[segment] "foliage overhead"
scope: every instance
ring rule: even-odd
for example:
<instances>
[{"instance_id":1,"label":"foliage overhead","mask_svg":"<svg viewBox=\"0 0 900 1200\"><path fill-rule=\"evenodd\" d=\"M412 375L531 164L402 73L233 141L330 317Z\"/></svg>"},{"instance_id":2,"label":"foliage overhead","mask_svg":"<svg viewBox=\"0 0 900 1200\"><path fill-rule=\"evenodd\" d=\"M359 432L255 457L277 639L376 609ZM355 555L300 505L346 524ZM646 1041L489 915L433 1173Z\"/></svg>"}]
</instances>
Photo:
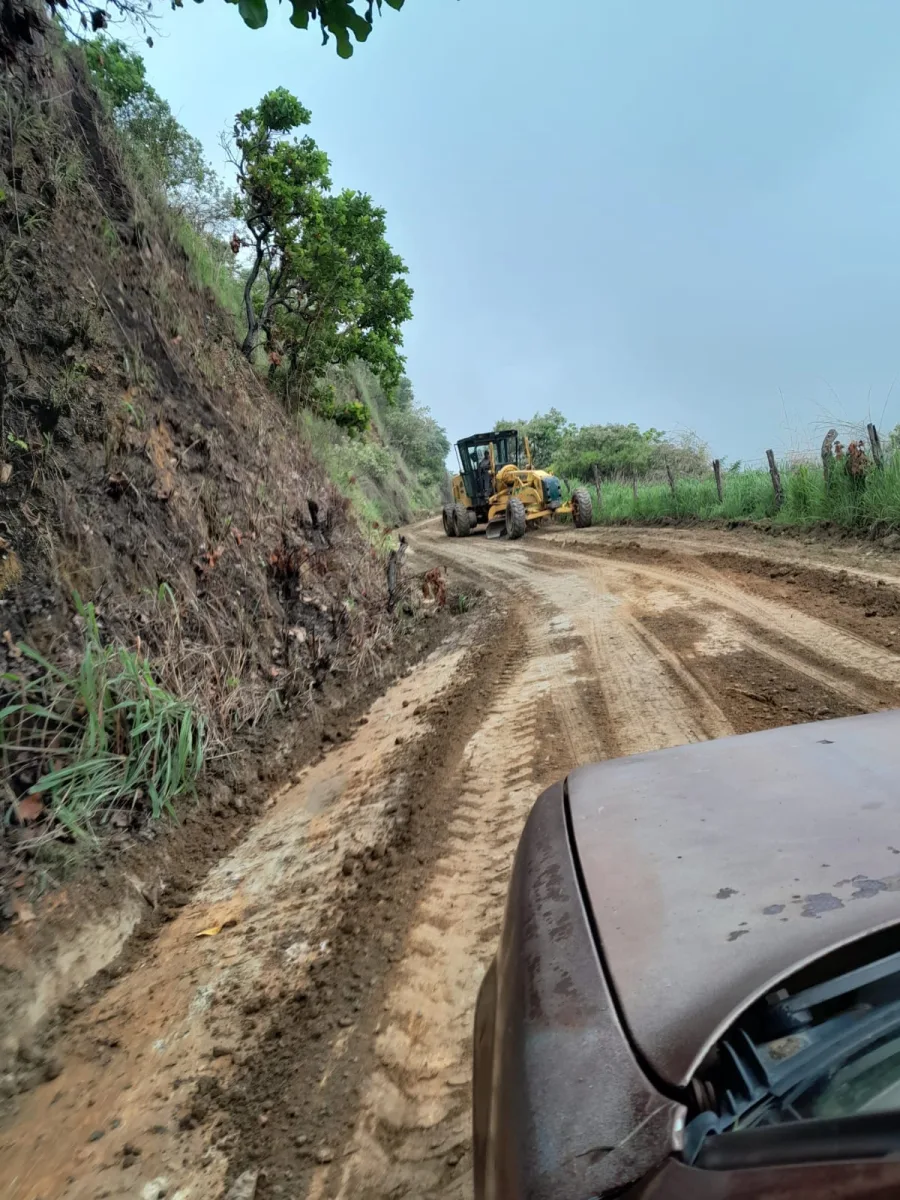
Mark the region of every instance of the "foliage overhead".
<instances>
[{"instance_id":1,"label":"foliage overhead","mask_svg":"<svg viewBox=\"0 0 900 1200\"><path fill-rule=\"evenodd\" d=\"M339 57L347 59L353 55L353 42L365 42L373 29L375 10L381 13L384 5L395 10L402 9L404 0L289 0L290 24L300 30L308 30L311 22L317 23L321 31L323 45L333 38ZM59 25L71 33L79 28L95 34L107 28L112 18L126 19L145 32L155 29L153 0L108 0L103 8L97 6L95 0L50 0L50 7ZM258 29L266 25L269 13L269 0L227 0L236 7L247 28ZM23 10L19 20L22 37L28 41L34 20L29 20L27 4L17 0L17 6ZM183 0L169 0L173 10L184 6ZM152 47L153 39L147 36L147 44Z\"/></svg>"},{"instance_id":2,"label":"foliage overhead","mask_svg":"<svg viewBox=\"0 0 900 1200\"><path fill-rule=\"evenodd\" d=\"M322 45L329 41L329 35L334 37L338 55L348 60L353 53L353 38L359 42L365 42L372 29L374 10L382 11L383 2L390 8L403 8L403 0L367 0L361 7L351 0L290 0L290 23L297 29L309 29L311 20L317 20L322 33ZM229 4L236 4L245 24L251 29L262 29L269 17L268 0L228 0ZM181 7L181 0L174 0L175 6Z\"/></svg>"},{"instance_id":3,"label":"foliage overhead","mask_svg":"<svg viewBox=\"0 0 900 1200\"><path fill-rule=\"evenodd\" d=\"M350 58L353 52L353 37L358 42L365 42L372 29L375 8L381 13L383 4L398 11L403 5L404 0L366 0L362 5L353 0L290 0L291 15L290 22L296 29L307 30L311 21L318 22L325 45L331 35L334 39L339 57ZM244 23L251 29L263 28L268 20L268 0L227 0L237 6ZM183 7L183 0L172 0L172 8Z\"/></svg>"},{"instance_id":4,"label":"foliage overhead","mask_svg":"<svg viewBox=\"0 0 900 1200\"><path fill-rule=\"evenodd\" d=\"M283 137L310 123L310 113L287 89L278 88L264 96L259 105L236 115L231 156L237 171L239 192L235 212L248 226L251 260L243 292L247 330L242 349L251 358L261 333L265 334L272 378L280 377L287 396L304 400L326 368L358 359L368 364L390 394L402 375L402 324L410 318L412 291L405 279L406 266L386 241L385 211L375 206L368 195L347 189L332 194L328 158L311 137Z\"/></svg>"}]
</instances>

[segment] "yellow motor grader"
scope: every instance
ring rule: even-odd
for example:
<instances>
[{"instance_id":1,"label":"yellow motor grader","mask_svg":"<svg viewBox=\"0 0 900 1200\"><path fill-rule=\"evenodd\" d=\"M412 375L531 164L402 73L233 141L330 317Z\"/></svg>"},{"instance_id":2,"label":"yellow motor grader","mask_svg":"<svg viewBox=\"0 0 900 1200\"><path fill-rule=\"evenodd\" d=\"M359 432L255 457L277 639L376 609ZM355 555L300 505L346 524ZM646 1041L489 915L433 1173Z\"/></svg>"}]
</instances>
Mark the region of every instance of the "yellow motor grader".
<instances>
[{"instance_id":1,"label":"yellow motor grader","mask_svg":"<svg viewBox=\"0 0 900 1200\"><path fill-rule=\"evenodd\" d=\"M575 527L582 528L592 525L593 512L590 494L585 488L576 488L568 502L563 503L561 484L556 476L534 467L528 439L524 438L522 447L525 466L521 465L518 431L510 429L471 436L458 442L456 448L461 471L452 478L453 503L444 507L442 516L445 533L451 537L468 536L478 525L486 524L485 534L488 538L507 537L511 539L521 538L529 525L549 517L571 514Z\"/></svg>"}]
</instances>

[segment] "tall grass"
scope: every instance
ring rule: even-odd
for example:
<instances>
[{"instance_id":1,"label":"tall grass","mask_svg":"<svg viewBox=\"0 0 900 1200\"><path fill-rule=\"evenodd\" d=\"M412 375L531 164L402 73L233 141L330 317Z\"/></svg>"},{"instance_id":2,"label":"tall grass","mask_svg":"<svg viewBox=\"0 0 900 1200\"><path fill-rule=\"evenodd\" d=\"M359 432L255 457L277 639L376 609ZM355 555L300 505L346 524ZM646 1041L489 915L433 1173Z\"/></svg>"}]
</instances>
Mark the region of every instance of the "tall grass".
<instances>
[{"instance_id":1,"label":"tall grass","mask_svg":"<svg viewBox=\"0 0 900 1200\"><path fill-rule=\"evenodd\" d=\"M5 820L11 820L16 796L25 793L43 806L47 838L67 833L81 839L109 821L115 810L148 811L156 818L172 810L175 797L192 792L203 765L207 734L206 723L191 704L174 696L158 685L145 659L136 651L103 644L93 606L77 604L83 624L83 649L76 667L70 672L61 669L24 644L18 647L23 669L0 675L0 793L7 797Z\"/></svg>"},{"instance_id":2,"label":"tall grass","mask_svg":"<svg viewBox=\"0 0 900 1200\"><path fill-rule=\"evenodd\" d=\"M865 476L853 478L842 459L834 461L827 487L822 468L816 464L783 464L780 468L785 503L778 510L769 470L751 469L723 474L723 497L720 503L713 477L676 479L674 494L667 483L638 483L636 500L630 482L612 481L602 483L602 504L598 504L596 489L589 485L595 504L596 519L612 523L628 520L647 521L670 519L772 520L780 524L801 526L829 522L847 529L861 529L877 524L886 527L900 527L900 453L888 457L883 468L870 467Z\"/></svg>"}]
</instances>

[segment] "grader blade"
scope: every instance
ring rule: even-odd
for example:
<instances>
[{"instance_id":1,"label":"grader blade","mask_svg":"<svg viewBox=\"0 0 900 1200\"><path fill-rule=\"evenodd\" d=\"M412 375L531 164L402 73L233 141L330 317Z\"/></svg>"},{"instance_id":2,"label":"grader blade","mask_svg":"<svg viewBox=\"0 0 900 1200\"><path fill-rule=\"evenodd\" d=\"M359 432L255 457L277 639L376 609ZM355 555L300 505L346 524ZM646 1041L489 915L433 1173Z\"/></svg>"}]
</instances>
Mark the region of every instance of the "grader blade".
<instances>
[{"instance_id":1,"label":"grader blade","mask_svg":"<svg viewBox=\"0 0 900 1200\"><path fill-rule=\"evenodd\" d=\"M507 536L506 520L504 515L493 519L487 524L485 531L485 536L489 539L495 539Z\"/></svg>"}]
</instances>

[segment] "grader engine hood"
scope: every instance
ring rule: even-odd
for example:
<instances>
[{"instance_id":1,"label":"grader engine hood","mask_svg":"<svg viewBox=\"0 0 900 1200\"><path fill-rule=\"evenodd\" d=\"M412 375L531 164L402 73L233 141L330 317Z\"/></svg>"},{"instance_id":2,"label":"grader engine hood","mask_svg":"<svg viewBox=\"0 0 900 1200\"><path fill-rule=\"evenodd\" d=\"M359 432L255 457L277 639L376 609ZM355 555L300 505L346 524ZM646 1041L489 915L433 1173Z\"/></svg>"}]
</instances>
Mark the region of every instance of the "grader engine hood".
<instances>
[{"instance_id":1,"label":"grader engine hood","mask_svg":"<svg viewBox=\"0 0 900 1200\"><path fill-rule=\"evenodd\" d=\"M552 475L546 475L542 474L541 481L544 502L547 508L552 509L556 509L560 507L562 503L562 498L561 485L559 479Z\"/></svg>"}]
</instances>

